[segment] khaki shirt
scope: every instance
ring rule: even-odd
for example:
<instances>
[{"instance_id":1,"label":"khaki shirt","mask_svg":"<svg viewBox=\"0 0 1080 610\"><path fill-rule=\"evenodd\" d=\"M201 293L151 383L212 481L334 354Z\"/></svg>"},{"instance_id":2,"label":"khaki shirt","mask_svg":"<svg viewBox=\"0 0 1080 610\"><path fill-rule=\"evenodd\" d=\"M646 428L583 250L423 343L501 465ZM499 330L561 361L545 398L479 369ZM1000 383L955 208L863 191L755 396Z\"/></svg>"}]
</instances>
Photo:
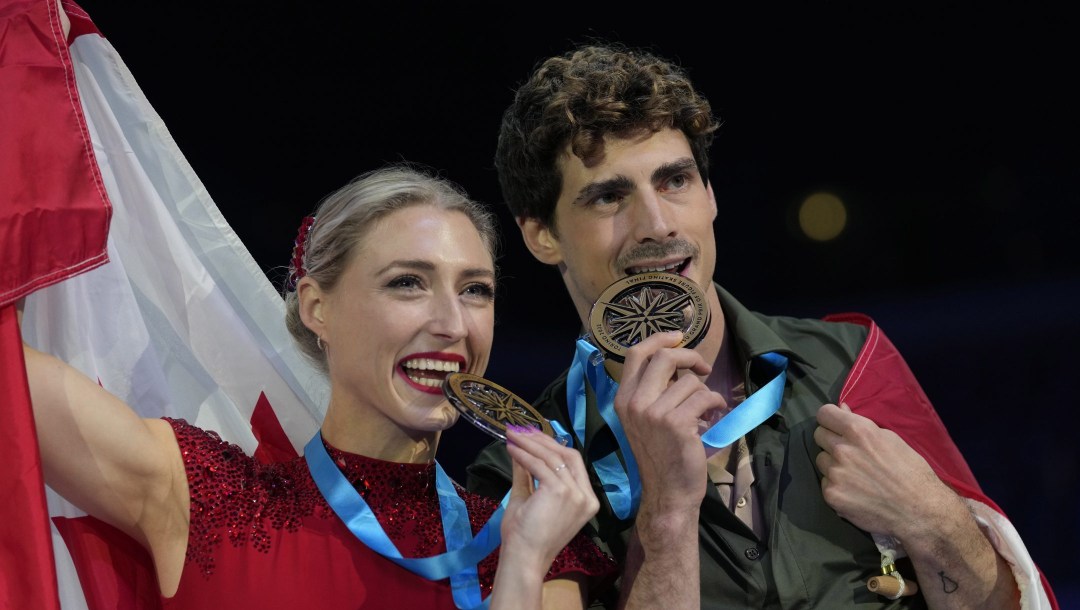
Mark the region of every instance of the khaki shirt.
<instances>
[{"instance_id":1,"label":"khaki shirt","mask_svg":"<svg viewBox=\"0 0 1080 610\"><path fill-rule=\"evenodd\" d=\"M926 608L921 594L892 601L867 590L866 579L880 573L880 554L870 535L842 519L823 501L815 458L820 450L813 439L816 410L824 403L835 402L865 339L868 329L856 324L758 314L747 309L717 285L725 321L742 368L748 395L769 380L768 372L753 365L753 357L775 350L789 358L783 404L778 412L745 436L747 462L753 477L732 476L732 496L723 498L716 485L709 485L701 507L699 529L702 608L730 609L737 608L771 609ZM500 499L509 488L511 476L503 442L488 445L468 468L468 489ZM588 527L595 540L618 559L623 559L632 522L619 520L613 513L594 472L589 471L602 508ZM588 394L585 447L579 447L587 463L619 449L595 407L595 396ZM531 404L547 418L560 420L566 429L572 429L566 406L566 371ZM747 502L760 516L739 514L742 485L749 485L753 491ZM600 603L614 609L617 593L612 591ZM909 565L900 565L902 573L913 574Z\"/></svg>"}]
</instances>

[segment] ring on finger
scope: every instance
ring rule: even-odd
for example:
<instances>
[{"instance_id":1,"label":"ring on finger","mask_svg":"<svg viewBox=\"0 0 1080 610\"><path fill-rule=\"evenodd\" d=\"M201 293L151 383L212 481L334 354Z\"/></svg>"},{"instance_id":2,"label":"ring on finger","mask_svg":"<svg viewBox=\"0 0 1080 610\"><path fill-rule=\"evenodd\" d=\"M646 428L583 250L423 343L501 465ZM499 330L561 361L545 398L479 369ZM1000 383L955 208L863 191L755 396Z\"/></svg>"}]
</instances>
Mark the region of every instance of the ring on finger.
<instances>
[{"instance_id":1,"label":"ring on finger","mask_svg":"<svg viewBox=\"0 0 1080 610\"><path fill-rule=\"evenodd\" d=\"M565 463L562 463L557 466L553 468L553 472L558 472L563 469L567 467Z\"/></svg>"}]
</instances>

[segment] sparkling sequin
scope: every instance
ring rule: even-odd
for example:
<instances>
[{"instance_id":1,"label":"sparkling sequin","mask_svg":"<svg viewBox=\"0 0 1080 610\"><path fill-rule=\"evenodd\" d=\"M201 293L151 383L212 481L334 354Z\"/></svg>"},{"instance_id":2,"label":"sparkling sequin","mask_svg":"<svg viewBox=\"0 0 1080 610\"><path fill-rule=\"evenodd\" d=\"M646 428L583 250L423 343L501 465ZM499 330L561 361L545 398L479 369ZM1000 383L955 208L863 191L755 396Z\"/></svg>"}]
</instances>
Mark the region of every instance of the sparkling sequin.
<instances>
[{"instance_id":1,"label":"sparkling sequin","mask_svg":"<svg viewBox=\"0 0 1080 610\"><path fill-rule=\"evenodd\" d=\"M213 575L215 550L226 540L236 547L248 545L259 552L271 552L273 536L302 533L306 519L338 519L319 492L302 457L281 463L264 464L244 454L238 446L222 440L217 434L194 427L183 420L167 419L172 425L178 440L188 476L191 501L191 520L186 561L197 565L204 577ZM347 479L363 497L392 541L405 557L425 557L446 551L435 481L435 464L412 464L389 462L343 452L327 445L329 454ZM615 563L581 534L555 558L547 578L575 571L606 580L615 573ZM469 493L455 484L467 507L474 535L481 529L497 506L496 501ZM490 593L498 558L498 549L477 565L483 596Z\"/></svg>"}]
</instances>

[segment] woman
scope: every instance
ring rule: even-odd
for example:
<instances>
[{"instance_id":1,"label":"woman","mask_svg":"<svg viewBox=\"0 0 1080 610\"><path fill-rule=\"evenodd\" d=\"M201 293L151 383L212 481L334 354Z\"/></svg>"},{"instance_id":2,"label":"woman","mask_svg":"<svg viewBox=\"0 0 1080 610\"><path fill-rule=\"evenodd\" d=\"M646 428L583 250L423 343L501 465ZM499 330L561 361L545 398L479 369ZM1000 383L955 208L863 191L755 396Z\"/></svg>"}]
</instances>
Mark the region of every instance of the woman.
<instances>
[{"instance_id":1,"label":"woman","mask_svg":"<svg viewBox=\"0 0 1080 610\"><path fill-rule=\"evenodd\" d=\"M503 510L490 500L468 494L445 478L434 459L441 433L456 422L458 414L442 395L441 382L452 371L483 374L488 361L494 325L495 233L492 217L452 183L403 164L367 173L326 198L300 231L290 271L286 323L303 352L328 374L331 392L324 422L300 459L263 466L236 447L182 420L139 418L128 406L61 361L26 347L27 367L47 484L78 506L130 535L150 551L165 608L241 607L264 608L455 608L490 603L491 608L583 607L588 581L604 582L615 573L612 561L577 531L599 508L578 453L530 430L508 430L508 449L515 462L515 485ZM485 539L483 527L493 514L501 517L502 545L488 556L479 542Z\"/></svg>"}]
</instances>

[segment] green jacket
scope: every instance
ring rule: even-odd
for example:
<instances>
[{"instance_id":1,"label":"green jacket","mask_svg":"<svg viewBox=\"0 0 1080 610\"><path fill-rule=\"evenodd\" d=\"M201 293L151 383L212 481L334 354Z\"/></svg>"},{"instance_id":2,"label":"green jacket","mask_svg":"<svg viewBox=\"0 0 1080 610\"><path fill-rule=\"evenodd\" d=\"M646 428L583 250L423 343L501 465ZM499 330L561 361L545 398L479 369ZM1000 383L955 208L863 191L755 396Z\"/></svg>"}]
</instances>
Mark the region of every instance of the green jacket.
<instances>
[{"instance_id":1,"label":"green jacket","mask_svg":"<svg viewBox=\"0 0 1080 610\"><path fill-rule=\"evenodd\" d=\"M750 365L753 357L775 350L790 359L783 402L779 411L747 435L758 498L768 529L767 539L761 540L722 503L714 486L709 485L700 510L699 531L702 608L781 608L785 609L884 608L925 608L921 594L892 601L868 591L865 581L880 573L880 554L870 535L842 519L823 501L815 458L820 450L813 439L816 412L823 403L835 403L867 335L867 327L857 324L767 315L749 311L724 290L716 286L725 320L744 373L748 395L768 381L767 374ZM502 442L488 445L467 469L468 489L501 499L511 482L509 461ZM619 520L611 510L594 471L589 472L602 507L588 527L598 544L622 561L632 522ZM588 463L617 449L617 444L597 411L590 393L587 414L585 447L577 446ZM567 430L572 430L566 404L566 370L532 404L544 417L560 421ZM598 604L614 608L618 591L610 591ZM900 565L902 574L914 574L909 565Z\"/></svg>"}]
</instances>

